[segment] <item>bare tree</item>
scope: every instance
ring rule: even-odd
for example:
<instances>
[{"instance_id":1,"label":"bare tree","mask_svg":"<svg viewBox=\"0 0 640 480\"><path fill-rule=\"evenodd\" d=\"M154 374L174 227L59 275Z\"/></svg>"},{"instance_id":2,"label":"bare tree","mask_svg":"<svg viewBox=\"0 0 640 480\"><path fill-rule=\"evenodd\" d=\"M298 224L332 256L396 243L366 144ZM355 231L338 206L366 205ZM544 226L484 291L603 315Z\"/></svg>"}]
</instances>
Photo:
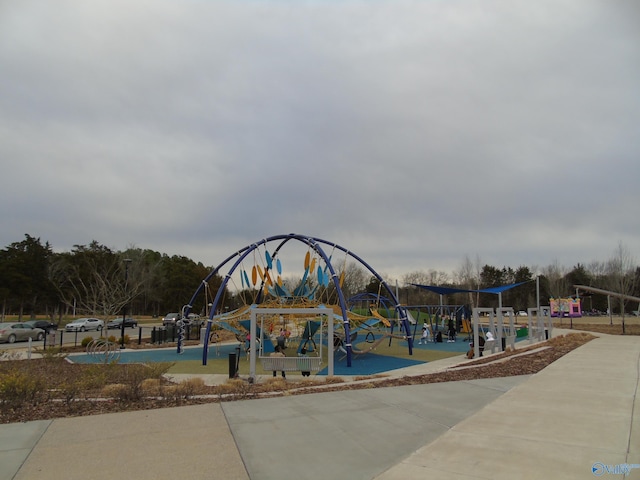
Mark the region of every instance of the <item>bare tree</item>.
<instances>
[{"instance_id":1,"label":"bare tree","mask_svg":"<svg viewBox=\"0 0 640 480\"><path fill-rule=\"evenodd\" d=\"M455 273L455 277L460 286L470 290L479 290L480 288L482 267L479 255L476 255L475 261L472 261L468 255L465 256L459 269ZM473 294L473 292L468 292L469 303L472 309L479 304L479 293Z\"/></svg>"},{"instance_id":2,"label":"bare tree","mask_svg":"<svg viewBox=\"0 0 640 480\"><path fill-rule=\"evenodd\" d=\"M368 280L368 276L364 269L354 262L350 262L346 264L343 274L344 274L342 286L343 293L347 298L365 290Z\"/></svg>"},{"instance_id":3,"label":"bare tree","mask_svg":"<svg viewBox=\"0 0 640 480\"><path fill-rule=\"evenodd\" d=\"M619 242L617 247L612 257L607 262L608 285L610 290L620 294L619 298L622 327L622 333L625 334L625 309L628 301L625 296L634 294L635 284L635 274L636 262L629 250L626 246Z\"/></svg>"},{"instance_id":4,"label":"bare tree","mask_svg":"<svg viewBox=\"0 0 640 480\"><path fill-rule=\"evenodd\" d=\"M51 280L56 287L64 303L85 314L102 318L106 320L123 312L124 307L130 303L142 290L146 277L143 273L143 259L141 255L134 258L124 258L123 254L117 254L93 241L89 247L77 246L72 253L62 254L51 266L49 275Z\"/></svg>"},{"instance_id":5,"label":"bare tree","mask_svg":"<svg viewBox=\"0 0 640 480\"><path fill-rule=\"evenodd\" d=\"M605 286L601 284L607 272L607 265L605 262L597 261L592 261L587 267L587 271L590 273L591 281L595 284L590 286Z\"/></svg>"},{"instance_id":6,"label":"bare tree","mask_svg":"<svg viewBox=\"0 0 640 480\"><path fill-rule=\"evenodd\" d=\"M428 273L429 282L428 283L432 285L443 285L449 282L449 277L447 273L442 271L439 271L431 269Z\"/></svg>"},{"instance_id":7,"label":"bare tree","mask_svg":"<svg viewBox=\"0 0 640 480\"><path fill-rule=\"evenodd\" d=\"M428 284L431 278L426 272L422 271L413 271L402 276L402 283L406 286L413 284L417 284L421 285Z\"/></svg>"},{"instance_id":8,"label":"bare tree","mask_svg":"<svg viewBox=\"0 0 640 480\"><path fill-rule=\"evenodd\" d=\"M560 265L556 258L552 264L542 269L542 273L547 280L548 292L547 292L550 297L558 299L568 294L568 286L566 278L567 271L566 267Z\"/></svg>"},{"instance_id":9,"label":"bare tree","mask_svg":"<svg viewBox=\"0 0 640 480\"><path fill-rule=\"evenodd\" d=\"M412 298L414 304L427 304L435 302L434 298L438 298L436 294L428 290L416 287L412 287L412 284L421 285L434 285L433 280L438 278L438 272L432 271L433 273L420 270L418 271L414 271L404 275L402 279L403 284L407 291L411 291ZM407 298L409 295L407 292Z\"/></svg>"}]
</instances>

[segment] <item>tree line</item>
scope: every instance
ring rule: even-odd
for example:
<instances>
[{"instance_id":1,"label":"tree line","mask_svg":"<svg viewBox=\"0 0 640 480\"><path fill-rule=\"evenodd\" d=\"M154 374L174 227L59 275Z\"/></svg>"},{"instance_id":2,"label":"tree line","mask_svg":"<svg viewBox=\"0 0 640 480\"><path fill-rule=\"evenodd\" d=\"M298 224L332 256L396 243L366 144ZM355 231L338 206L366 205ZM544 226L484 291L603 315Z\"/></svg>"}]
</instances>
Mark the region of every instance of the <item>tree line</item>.
<instances>
[{"instance_id":1,"label":"tree line","mask_svg":"<svg viewBox=\"0 0 640 480\"><path fill-rule=\"evenodd\" d=\"M105 318L119 316L126 306L127 313L134 316L145 315L161 316L169 312L180 311L212 269L183 256L171 256L147 249L131 248L121 251L116 251L95 241L87 245L75 245L70 252L54 253L51 245L27 234L24 240L13 243L0 251L0 314L2 318L9 314L24 316L46 315L53 320L68 316L89 315ZM207 291L214 296L221 283L220 277L214 277L209 282ZM206 300L203 296L191 310L196 313L204 312Z\"/></svg>"},{"instance_id":2,"label":"tree line","mask_svg":"<svg viewBox=\"0 0 640 480\"><path fill-rule=\"evenodd\" d=\"M450 276L443 272L431 271L427 273L419 271L410 273L402 277L405 288L401 289L400 300L407 304L439 304L438 295L409 285L420 284L444 286L469 290L481 290L506 285L521 283L523 284L502 293L502 305L512 307L517 311L536 306L539 294L541 305L549 305L549 298L565 298L578 296L575 285L593 287L630 296L640 297L640 268L627 247L620 242L610 258L604 261L594 261L588 264L579 263L568 270L556 261L544 268L521 266L515 269L506 266L500 268L482 263L477 256L474 261L466 255L459 268ZM612 301L604 295L594 295L580 290L583 311L589 313L605 313L609 310L614 313L629 313L633 308L638 309L638 304L625 300L616 299ZM443 303L448 305L465 304L474 307L497 308L499 300L498 295L487 293L474 293L470 292L444 296Z\"/></svg>"},{"instance_id":3,"label":"tree line","mask_svg":"<svg viewBox=\"0 0 640 480\"><path fill-rule=\"evenodd\" d=\"M10 314L24 316L47 315L53 320L74 315L90 315L105 318L121 315L125 309L132 316L148 315L159 316L180 310L198 288L213 268L183 256L171 256L147 249L129 248L123 251L115 251L93 240L89 245L74 245L70 252L54 253L50 244L27 234L24 240L13 243L0 251L0 283L1 319ZM412 285L433 285L472 290L477 290L517 283L523 284L502 293L502 304L521 311L536 305L538 293L536 279L539 278L539 290L541 305L549 305L549 298L560 298L575 295L574 285L585 285L640 297L640 270L626 247L620 243L611 258L603 262L593 262L588 265L578 264L569 270L556 263L540 269L521 266L516 269L483 264L478 257L473 261L468 257L464 258L459 269L451 275L435 271L416 271L405 274L397 288L398 300L405 305L467 305L471 308L478 306L494 308L498 306L498 296L486 293L459 293L443 296ZM342 290L346 298L361 292L384 295L377 278L368 275L362 267L350 262L345 269ZM629 302L616 302L610 305L607 298L601 295L590 296L582 292L584 310L607 312L609 308L618 313L627 310ZM221 276L215 276L204 286L205 296L200 294L190 311L204 315L222 283ZM224 290L219 309L234 309L246 302L247 292L233 292ZM294 285L301 279L289 278L284 281ZM394 289L396 284L386 280Z\"/></svg>"}]
</instances>

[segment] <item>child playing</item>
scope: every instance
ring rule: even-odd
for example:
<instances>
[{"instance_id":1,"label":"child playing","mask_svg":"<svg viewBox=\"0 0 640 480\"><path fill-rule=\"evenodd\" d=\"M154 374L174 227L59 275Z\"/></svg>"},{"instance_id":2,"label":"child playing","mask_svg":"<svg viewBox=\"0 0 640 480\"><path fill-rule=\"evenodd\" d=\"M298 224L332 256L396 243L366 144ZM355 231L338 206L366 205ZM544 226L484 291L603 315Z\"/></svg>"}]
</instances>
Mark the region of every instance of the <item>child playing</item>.
<instances>
[{"instance_id":1,"label":"child playing","mask_svg":"<svg viewBox=\"0 0 640 480\"><path fill-rule=\"evenodd\" d=\"M428 325L425 323L423 326L422 332L422 336L419 342L419 344L428 344L430 334Z\"/></svg>"}]
</instances>

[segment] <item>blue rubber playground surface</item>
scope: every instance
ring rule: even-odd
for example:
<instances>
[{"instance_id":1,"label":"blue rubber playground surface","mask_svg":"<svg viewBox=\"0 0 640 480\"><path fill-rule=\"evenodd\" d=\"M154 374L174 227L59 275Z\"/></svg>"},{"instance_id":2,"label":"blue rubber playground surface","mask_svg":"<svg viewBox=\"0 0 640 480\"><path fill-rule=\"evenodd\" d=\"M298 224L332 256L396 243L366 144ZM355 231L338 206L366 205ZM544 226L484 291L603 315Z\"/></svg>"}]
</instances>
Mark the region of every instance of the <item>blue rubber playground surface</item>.
<instances>
[{"instance_id":1,"label":"blue rubber playground surface","mask_svg":"<svg viewBox=\"0 0 640 480\"><path fill-rule=\"evenodd\" d=\"M381 355L370 353L352 356L352 367L347 367L346 359L342 359L344 353L336 353L334 357L334 375L364 376L377 374L411 366L422 364L427 362L390 356ZM319 371L317 375L327 375L328 371L328 367Z\"/></svg>"},{"instance_id":2,"label":"blue rubber playground surface","mask_svg":"<svg viewBox=\"0 0 640 480\"><path fill-rule=\"evenodd\" d=\"M186 347L181 354L177 354L177 348L160 348L121 352L118 361L120 363L149 363L174 362L192 360L202 361L202 346ZM209 347L208 359L214 360L219 357L227 359L229 353L236 353L237 343L217 346L213 345ZM67 357L72 363L101 363L101 360L86 354L72 355Z\"/></svg>"},{"instance_id":3,"label":"blue rubber playground surface","mask_svg":"<svg viewBox=\"0 0 640 480\"><path fill-rule=\"evenodd\" d=\"M384 355L384 346L379 346L376 353L352 354L352 367L347 367L345 353L338 351L334 354L334 374L354 376L363 375L372 375L420 364L427 362L416 359ZM202 362L202 346L184 348L183 353L178 354L176 348L162 348L120 352L118 363L147 363L191 361ZM448 342L420 344L414 341L414 350L429 350L462 354L468 352L469 344L465 336L458 336L456 343L446 343ZM238 352L237 344L214 345L209 346L208 361L227 360L229 354ZM102 359L93 357L87 354L69 355L68 360L77 363L100 363ZM327 375L326 365L317 375ZM400 345L408 350L407 341L401 341ZM245 353L241 351L241 358L245 359Z\"/></svg>"},{"instance_id":4,"label":"blue rubber playground surface","mask_svg":"<svg viewBox=\"0 0 640 480\"><path fill-rule=\"evenodd\" d=\"M370 375L424 363L423 361L369 353L352 356L352 366L348 368L344 353L336 352L334 356L334 375ZM201 362L202 358L202 347L189 347L184 349L182 354L178 354L176 348L166 349L155 349L121 352L117 363L146 363L175 362L193 360ZM217 346L213 345L209 347L208 359L212 361L222 359L227 360L230 353L237 353L236 343ZM101 363L102 359L86 354L80 354L67 357L72 363ZM327 366L317 374L320 375L327 375ZM245 359L244 351L240 358Z\"/></svg>"}]
</instances>

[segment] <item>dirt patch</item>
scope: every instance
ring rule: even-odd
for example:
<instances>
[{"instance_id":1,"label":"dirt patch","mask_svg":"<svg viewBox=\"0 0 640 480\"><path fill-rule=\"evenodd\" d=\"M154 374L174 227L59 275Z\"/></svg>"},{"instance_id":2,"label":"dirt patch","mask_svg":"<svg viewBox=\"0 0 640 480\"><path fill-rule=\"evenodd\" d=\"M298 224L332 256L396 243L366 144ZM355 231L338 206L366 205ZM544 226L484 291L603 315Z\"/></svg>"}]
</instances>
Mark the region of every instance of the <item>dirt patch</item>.
<instances>
[{"instance_id":1,"label":"dirt patch","mask_svg":"<svg viewBox=\"0 0 640 480\"><path fill-rule=\"evenodd\" d=\"M573 325L573 330L594 332L595 333L603 333L611 335L623 335L621 323L617 322L612 325L608 324L586 324L578 323ZM626 323L625 325L624 334L629 335L640 335L640 325L634 323L632 324ZM567 328L566 326L562 328Z\"/></svg>"}]
</instances>

